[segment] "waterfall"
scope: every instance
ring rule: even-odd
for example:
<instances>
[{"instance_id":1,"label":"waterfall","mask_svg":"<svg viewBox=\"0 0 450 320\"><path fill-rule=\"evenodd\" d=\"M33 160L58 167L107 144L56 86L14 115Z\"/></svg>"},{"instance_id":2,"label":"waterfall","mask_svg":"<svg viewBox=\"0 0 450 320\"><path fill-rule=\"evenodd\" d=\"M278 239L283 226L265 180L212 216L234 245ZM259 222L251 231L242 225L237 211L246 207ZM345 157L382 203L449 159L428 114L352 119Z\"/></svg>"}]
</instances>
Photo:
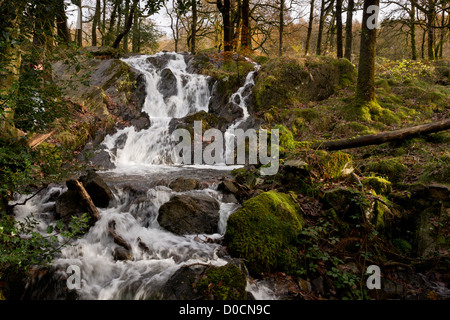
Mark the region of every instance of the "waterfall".
<instances>
[{"instance_id":1,"label":"waterfall","mask_svg":"<svg viewBox=\"0 0 450 320\"><path fill-rule=\"evenodd\" d=\"M238 204L222 202L222 195L217 189L217 184L211 184L206 188L184 192L175 192L166 186L158 185L146 189L146 193L139 202L134 201L132 192L121 186L114 188L115 201L107 208L99 208L101 219L92 226L86 234L69 246L65 247L53 263L54 267L64 270L70 265L78 266L82 272L81 288L77 291L79 299L160 299L160 291L171 276L182 266L198 263L220 266L229 262L219 255L221 246L218 242L204 240L221 238L225 232L228 216L239 208ZM150 117L151 124L148 129L137 131L133 126L118 130L115 134L107 136L103 142L118 168L108 174L121 180L130 179L141 184L163 177L167 174L165 169L171 167L167 157L170 150L169 122L174 118L181 118L193 112L208 111L208 105L211 94L206 76L189 73L183 55L174 53L161 53L154 56L136 56L122 60L143 74L146 82L146 97L143 109ZM184 193L197 194L208 194L220 203L218 233L180 236L166 230L160 226L157 219L160 207L170 200L171 196ZM64 192L67 187L59 187L55 190L50 188L46 194L38 195L16 210L17 219L22 219L31 212L39 212L40 222L38 231L45 232L47 226L55 223L50 212L55 203L49 196L53 191ZM116 231L131 247L130 251L132 260L114 260L114 250L117 246L108 231L108 223L113 220L116 222ZM229 99L235 101L239 98L239 104L244 112L244 117L236 121L230 128L236 128L249 117L245 101L253 82L254 72L250 72L244 85ZM261 282L249 281L246 289L258 299L274 299L274 294ZM166 67L162 70L155 67L148 58L168 56ZM128 172L135 166L153 166L154 170L133 176ZM161 85L165 74L170 76L173 86L169 95ZM199 166L194 169L195 176L206 178L207 171ZM183 169L177 172L178 176L185 176L193 172ZM141 243L146 245L146 250L142 251ZM16 201L22 201L26 195Z\"/></svg>"},{"instance_id":2,"label":"waterfall","mask_svg":"<svg viewBox=\"0 0 450 320\"><path fill-rule=\"evenodd\" d=\"M137 132L134 127L128 127L117 132L113 135L106 137L103 143L107 148L116 166L121 167L128 167L132 165L148 166L153 165L165 165L170 164L170 153L171 149L169 129L169 124L172 119L185 117L190 113L202 111L208 111L208 105L210 97L210 92L207 77L203 75L189 73L183 55L174 53L161 53L154 56L155 57L166 55L170 57L165 68L161 70L152 65L148 60L150 56L142 55L122 60L144 75L146 84L146 97L143 108L150 118L151 124L148 129ZM173 94L168 96L161 92L161 85L164 80L163 73L170 74L171 80L175 80L171 89ZM125 136L126 140L122 148L118 148L115 156L112 150L116 148L118 140Z\"/></svg>"}]
</instances>

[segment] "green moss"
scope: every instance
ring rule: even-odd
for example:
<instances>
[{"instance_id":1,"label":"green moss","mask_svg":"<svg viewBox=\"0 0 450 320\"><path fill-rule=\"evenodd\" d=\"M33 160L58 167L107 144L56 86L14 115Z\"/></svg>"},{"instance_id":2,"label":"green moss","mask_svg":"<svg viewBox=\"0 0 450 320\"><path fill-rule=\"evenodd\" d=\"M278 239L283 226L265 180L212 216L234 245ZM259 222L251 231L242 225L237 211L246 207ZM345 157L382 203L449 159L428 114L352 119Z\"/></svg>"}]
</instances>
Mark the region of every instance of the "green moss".
<instances>
[{"instance_id":1,"label":"green moss","mask_svg":"<svg viewBox=\"0 0 450 320\"><path fill-rule=\"evenodd\" d=\"M365 195L360 192L360 191L345 187L339 187L327 191L322 195L322 200L327 208L332 209L331 214L344 222L352 224L359 222L361 218L363 213L370 208L370 204Z\"/></svg>"},{"instance_id":2,"label":"green moss","mask_svg":"<svg viewBox=\"0 0 450 320\"><path fill-rule=\"evenodd\" d=\"M364 186L372 188L377 194L388 195L392 192L392 189L391 182L383 178L375 176L370 177L364 178L362 182Z\"/></svg>"},{"instance_id":3,"label":"green moss","mask_svg":"<svg viewBox=\"0 0 450 320\"><path fill-rule=\"evenodd\" d=\"M447 151L443 154L437 157L431 159L429 163L424 167L424 171L419 177L420 182L428 183L433 182L442 183L446 183L450 184L450 152Z\"/></svg>"},{"instance_id":4,"label":"green moss","mask_svg":"<svg viewBox=\"0 0 450 320\"><path fill-rule=\"evenodd\" d=\"M284 108L288 105L293 106L300 103L306 103L310 101L319 101L327 98L337 91L337 89L354 82L354 67L350 62L344 59L337 60L327 57L309 57L302 59L298 59L283 57L270 60L262 67L257 76L253 90L255 97L256 107L257 111L264 111L274 107Z\"/></svg>"},{"instance_id":5,"label":"green moss","mask_svg":"<svg viewBox=\"0 0 450 320\"><path fill-rule=\"evenodd\" d=\"M376 133L374 131L367 126L356 121L352 121L350 122L345 122L337 124L333 131L334 133L348 137L358 135L364 135Z\"/></svg>"},{"instance_id":6,"label":"green moss","mask_svg":"<svg viewBox=\"0 0 450 320\"><path fill-rule=\"evenodd\" d=\"M238 267L232 264L228 264L220 267L209 267L201 277L197 284L197 289L202 292L205 298L216 300L245 300L247 297L246 289L247 281L245 276Z\"/></svg>"},{"instance_id":7,"label":"green moss","mask_svg":"<svg viewBox=\"0 0 450 320\"><path fill-rule=\"evenodd\" d=\"M279 130L279 147L280 147L279 151L282 152L286 152L295 149L296 145L296 142L292 133L286 126L282 125L277 125L273 128Z\"/></svg>"},{"instance_id":8,"label":"green moss","mask_svg":"<svg viewBox=\"0 0 450 320\"><path fill-rule=\"evenodd\" d=\"M364 167L364 171L378 173L384 176L388 176L389 181L394 182L401 181L408 168L402 163L402 158L388 158L386 159L378 159L374 161L367 163Z\"/></svg>"},{"instance_id":9,"label":"green moss","mask_svg":"<svg viewBox=\"0 0 450 320\"><path fill-rule=\"evenodd\" d=\"M406 254L410 254L412 251L412 247L410 243L403 239L397 238L392 241L392 243L401 253Z\"/></svg>"},{"instance_id":10,"label":"green moss","mask_svg":"<svg viewBox=\"0 0 450 320\"><path fill-rule=\"evenodd\" d=\"M322 154L319 158L319 166L324 177L326 178L330 178L334 179L339 178L347 174L351 171L352 167L352 158L349 154L339 151L338 152L326 153Z\"/></svg>"},{"instance_id":11,"label":"green moss","mask_svg":"<svg viewBox=\"0 0 450 320\"><path fill-rule=\"evenodd\" d=\"M316 109L312 108L306 108L304 109L299 109L297 113L300 114L298 115L307 121L307 122L311 122L316 119L320 117L319 113Z\"/></svg>"},{"instance_id":12,"label":"green moss","mask_svg":"<svg viewBox=\"0 0 450 320\"><path fill-rule=\"evenodd\" d=\"M345 58L340 58L342 59L333 60L332 64L334 64L338 67L339 73L339 86L344 87L349 86L355 83L357 75L357 73L355 67L350 61Z\"/></svg>"},{"instance_id":13,"label":"green moss","mask_svg":"<svg viewBox=\"0 0 450 320\"><path fill-rule=\"evenodd\" d=\"M292 261L284 256L291 251L289 249L290 244L297 236L303 227L303 220L299 213L299 208L290 195L274 191L270 191L259 195L244 202L242 208L229 216L225 236L225 240L228 250L232 256L240 257L245 259L248 268L251 273L256 274L264 272L271 272L276 270L283 271L292 269L292 262L286 265L286 261Z\"/></svg>"},{"instance_id":14,"label":"green moss","mask_svg":"<svg viewBox=\"0 0 450 320\"><path fill-rule=\"evenodd\" d=\"M375 202L373 208L373 213L374 215L372 219L372 223L374 224L377 229L381 230L385 229L388 225L389 220L392 218L391 211L387 205L385 204L387 200L388 199L382 199L385 200L383 204L381 201L375 200Z\"/></svg>"}]
</instances>

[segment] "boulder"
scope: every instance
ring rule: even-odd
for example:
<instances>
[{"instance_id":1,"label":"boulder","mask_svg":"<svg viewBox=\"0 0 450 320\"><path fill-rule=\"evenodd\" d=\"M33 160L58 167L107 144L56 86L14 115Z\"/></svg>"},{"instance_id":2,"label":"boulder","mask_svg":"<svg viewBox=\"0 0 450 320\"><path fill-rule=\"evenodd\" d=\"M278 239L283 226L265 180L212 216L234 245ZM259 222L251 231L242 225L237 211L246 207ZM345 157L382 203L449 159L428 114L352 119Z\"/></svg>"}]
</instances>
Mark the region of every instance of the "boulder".
<instances>
[{"instance_id":1,"label":"boulder","mask_svg":"<svg viewBox=\"0 0 450 320\"><path fill-rule=\"evenodd\" d=\"M186 266L179 269L169 280L162 291L163 300L243 300L247 299L247 295L246 288L247 282L245 274L241 271L239 267L231 263L229 263L221 267L200 265Z\"/></svg>"},{"instance_id":2,"label":"boulder","mask_svg":"<svg viewBox=\"0 0 450 320\"><path fill-rule=\"evenodd\" d=\"M218 186L218 190L221 190L227 193L237 194L239 191L239 190L232 181L227 180L223 180Z\"/></svg>"},{"instance_id":3,"label":"boulder","mask_svg":"<svg viewBox=\"0 0 450 320\"><path fill-rule=\"evenodd\" d=\"M178 192L183 192L197 189L199 188L199 184L198 180L191 178L189 178L185 179L184 177L180 177L170 182L169 186L173 191Z\"/></svg>"},{"instance_id":4,"label":"boulder","mask_svg":"<svg viewBox=\"0 0 450 320\"><path fill-rule=\"evenodd\" d=\"M114 198L111 190L108 186L98 174L94 170L89 170L86 175L80 177L79 180L84 186L86 190L92 199L96 207L104 208L108 207L110 201Z\"/></svg>"},{"instance_id":5,"label":"boulder","mask_svg":"<svg viewBox=\"0 0 450 320\"><path fill-rule=\"evenodd\" d=\"M125 248L121 246L118 246L114 249L113 254L114 260L119 261L127 260L131 259L131 256L129 251Z\"/></svg>"},{"instance_id":6,"label":"boulder","mask_svg":"<svg viewBox=\"0 0 450 320\"><path fill-rule=\"evenodd\" d=\"M161 71L161 79L159 83L158 84L158 91L163 95L164 99L167 99L171 97L177 95L178 91L177 86L177 79L173 73L170 69L167 68Z\"/></svg>"},{"instance_id":7,"label":"boulder","mask_svg":"<svg viewBox=\"0 0 450 320\"><path fill-rule=\"evenodd\" d=\"M73 190L68 190L58 197L55 204L56 218L62 220L66 225L72 220L72 216L80 217L83 213L87 212L87 209L83 203L81 197L77 191Z\"/></svg>"},{"instance_id":8,"label":"boulder","mask_svg":"<svg viewBox=\"0 0 450 320\"><path fill-rule=\"evenodd\" d=\"M205 194L198 194L194 195L176 195L171 198L170 201L162 205L159 210L158 221L161 226L169 231L179 235L205 233L210 234L218 232L219 211L220 207L219 202L210 196Z\"/></svg>"},{"instance_id":9,"label":"boulder","mask_svg":"<svg viewBox=\"0 0 450 320\"><path fill-rule=\"evenodd\" d=\"M258 275L264 272L282 271L286 272L290 272L296 269L295 263L297 252L293 247L293 243L302 229L304 224L303 219L300 214L300 209L298 205L289 194L273 191L265 192L244 202L241 209L230 215L227 222L227 227L224 238L228 250L231 256L245 259L250 274Z\"/></svg>"},{"instance_id":10,"label":"boulder","mask_svg":"<svg viewBox=\"0 0 450 320\"><path fill-rule=\"evenodd\" d=\"M175 56L170 54L161 54L153 56L152 56L147 59L147 61L151 63L154 67L161 70L167 66L169 61L175 59Z\"/></svg>"}]
</instances>

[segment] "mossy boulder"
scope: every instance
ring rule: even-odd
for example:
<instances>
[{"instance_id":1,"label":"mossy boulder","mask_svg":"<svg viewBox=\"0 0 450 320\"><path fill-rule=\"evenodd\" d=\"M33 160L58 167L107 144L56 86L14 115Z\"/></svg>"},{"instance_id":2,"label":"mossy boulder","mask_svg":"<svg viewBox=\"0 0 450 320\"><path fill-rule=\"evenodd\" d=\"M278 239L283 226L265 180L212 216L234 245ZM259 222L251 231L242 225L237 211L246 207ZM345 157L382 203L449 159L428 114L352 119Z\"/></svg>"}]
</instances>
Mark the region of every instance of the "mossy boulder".
<instances>
[{"instance_id":1,"label":"mossy boulder","mask_svg":"<svg viewBox=\"0 0 450 320\"><path fill-rule=\"evenodd\" d=\"M291 244L303 228L304 222L301 216L299 207L290 195L272 190L261 194L244 202L242 208L230 215L227 224L227 229L225 235L225 241L229 252L232 256L245 259L247 267L250 273L257 275L264 272L271 272L276 270L287 271L293 267L292 250Z\"/></svg>"},{"instance_id":2,"label":"mossy boulder","mask_svg":"<svg viewBox=\"0 0 450 320\"><path fill-rule=\"evenodd\" d=\"M247 294L246 290L247 282L246 276L236 264L229 263L221 267L216 266L194 265L181 267L168 281L162 290L162 299L167 300L243 300L247 299Z\"/></svg>"},{"instance_id":3,"label":"mossy boulder","mask_svg":"<svg viewBox=\"0 0 450 320\"><path fill-rule=\"evenodd\" d=\"M366 163L363 167L363 171L368 172L377 173L381 175L385 176L392 182L397 182L401 181L405 174L407 169L406 165L402 163L402 158L398 157L394 158L390 158L371 160Z\"/></svg>"},{"instance_id":4,"label":"mossy boulder","mask_svg":"<svg viewBox=\"0 0 450 320\"><path fill-rule=\"evenodd\" d=\"M255 97L256 107L257 111L266 110L275 107L284 107L287 105L293 105L297 103L305 103L309 101L319 101L327 98L333 94L337 88L353 83L355 79L355 69L349 61L344 59L337 60L329 57L318 57L302 59L296 59L284 57L271 60L264 65L259 72L253 90Z\"/></svg>"},{"instance_id":5,"label":"mossy boulder","mask_svg":"<svg viewBox=\"0 0 450 320\"><path fill-rule=\"evenodd\" d=\"M340 187L325 191L320 200L325 204L325 209L329 209L334 216L343 222L350 223L355 223L359 221L364 213L370 207L370 203L367 200L364 194L354 189L346 187Z\"/></svg>"},{"instance_id":6,"label":"mossy boulder","mask_svg":"<svg viewBox=\"0 0 450 320\"><path fill-rule=\"evenodd\" d=\"M215 300L245 300L247 297L246 287L247 283L246 275L234 264L229 263L220 267L210 267L203 273L201 279L197 282L197 287L200 293L208 299Z\"/></svg>"},{"instance_id":7,"label":"mossy boulder","mask_svg":"<svg viewBox=\"0 0 450 320\"><path fill-rule=\"evenodd\" d=\"M172 132L177 129L187 129L191 134L191 138L193 142L194 135L194 121L201 121L202 127L202 133L211 128L216 128L222 131L225 131L227 127L227 121L223 118L211 113L202 110L198 112L190 114L183 118L175 118L170 121L169 128L169 132L173 133Z\"/></svg>"},{"instance_id":8,"label":"mossy boulder","mask_svg":"<svg viewBox=\"0 0 450 320\"><path fill-rule=\"evenodd\" d=\"M363 185L367 187L372 188L377 194L388 195L392 192L392 186L391 182L384 178L379 177L375 176L370 176L372 177L367 177L362 180Z\"/></svg>"}]
</instances>

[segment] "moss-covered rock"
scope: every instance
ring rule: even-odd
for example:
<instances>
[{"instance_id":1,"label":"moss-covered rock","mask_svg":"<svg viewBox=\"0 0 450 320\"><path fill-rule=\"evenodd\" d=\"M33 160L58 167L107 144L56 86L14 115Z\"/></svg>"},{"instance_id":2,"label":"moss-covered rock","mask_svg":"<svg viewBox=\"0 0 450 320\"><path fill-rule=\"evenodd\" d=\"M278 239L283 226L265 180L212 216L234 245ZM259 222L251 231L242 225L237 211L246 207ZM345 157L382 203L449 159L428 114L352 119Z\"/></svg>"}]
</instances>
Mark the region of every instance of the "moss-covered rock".
<instances>
[{"instance_id":1,"label":"moss-covered rock","mask_svg":"<svg viewBox=\"0 0 450 320\"><path fill-rule=\"evenodd\" d=\"M362 180L362 182L364 186L372 188L377 194L388 195L392 192L392 186L391 182L384 178L379 177L375 176L370 176L372 177L367 177Z\"/></svg>"},{"instance_id":2,"label":"moss-covered rock","mask_svg":"<svg viewBox=\"0 0 450 320\"><path fill-rule=\"evenodd\" d=\"M233 263L229 263L223 266L206 266L201 264L182 267L172 275L162 290L160 298L167 300L243 300L247 299L246 287L247 283L246 275L238 266Z\"/></svg>"},{"instance_id":3,"label":"moss-covered rock","mask_svg":"<svg viewBox=\"0 0 450 320\"><path fill-rule=\"evenodd\" d=\"M246 287L247 283L246 277L236 265L230 263L220 267L209 267L203 274L197 284L197 289L206 299L217 300L245 300L247 297Z\"/></svg>"},{"instance_id":4,"label":"moss-covered rock","mask_svg":"<svg viewBox=\"0 0 450 320\"><path fill-rule=\"evenodd\" d=\"M227 224L227 229L225 235L225 240L228 249L231 255L245 259L249 272L255 274L259 274L263 272L269 272L277 270L285 271L292 268L292 256L290 246L291 242L295 239L303 227L304 222L300 214L300 209L290 195L274 191L270 191L261 194L243 203L242 208L236 212L230 215ZM290 256L286 258L286 253Z\"/></svg>"},{"instance_id":5,"label":"moss-covered rock","mask_svg":"<svg viewBox=\"0 0 450 320\"><path fill-rule=\"evenodd\" d=\"M393 182L397 182L401 181L407 171L407 167L402 163L402 158L388 158L384 159L379 159L372 161L370 161L364 165L364 172L370 172L377 173L384 176L388 177L389 181Z\"/></svg>"},{"instance_id":6,"label":"moss-covered rock","mask_svg":"<svg viewBox=\"0 0 450 320\"><path fill-rule=\"evenodd\" d=\"M370 204L367 200L364 194L358 191L351 188L343 187L339 187L325 191L321 199L324 204L326 208L330 209L333 216L344 222L351 223L355 223L359 221L364 213L370 208Z\"/></svg>"},{"instance_id":7,"label":"moss-covered rock","mask_svg":"<svg viewBox=\"0 0 450 320\"><path fill-rule=\"evenodd\" d=\"M327 153L323 153L319 158L320 163L319 164L321 168L324 177L327 178L333 178L333 179L342 177L347 175L353 171L352 164L352 156L344 152L339 151L337 152Z\"/></svg>"},{"instance_id":8,"label":"moss-covered rock","mask_svg":"<svg viewBox=\"0 0 450 320\"><path fill-rule=\"evenodd\" d=\"M329 57L311 57L304 59L297 59L284 57L271 60L264 65L259 72L253 90L255 97L257 110L267 110L274 107L282 107L299 103L305 103L309 101L317 101L325 99L334 93L337 88L347 85L353 82L355 78L355 70L352 64L344 59L337 60Z\"/></svg>"}]
</instances>

